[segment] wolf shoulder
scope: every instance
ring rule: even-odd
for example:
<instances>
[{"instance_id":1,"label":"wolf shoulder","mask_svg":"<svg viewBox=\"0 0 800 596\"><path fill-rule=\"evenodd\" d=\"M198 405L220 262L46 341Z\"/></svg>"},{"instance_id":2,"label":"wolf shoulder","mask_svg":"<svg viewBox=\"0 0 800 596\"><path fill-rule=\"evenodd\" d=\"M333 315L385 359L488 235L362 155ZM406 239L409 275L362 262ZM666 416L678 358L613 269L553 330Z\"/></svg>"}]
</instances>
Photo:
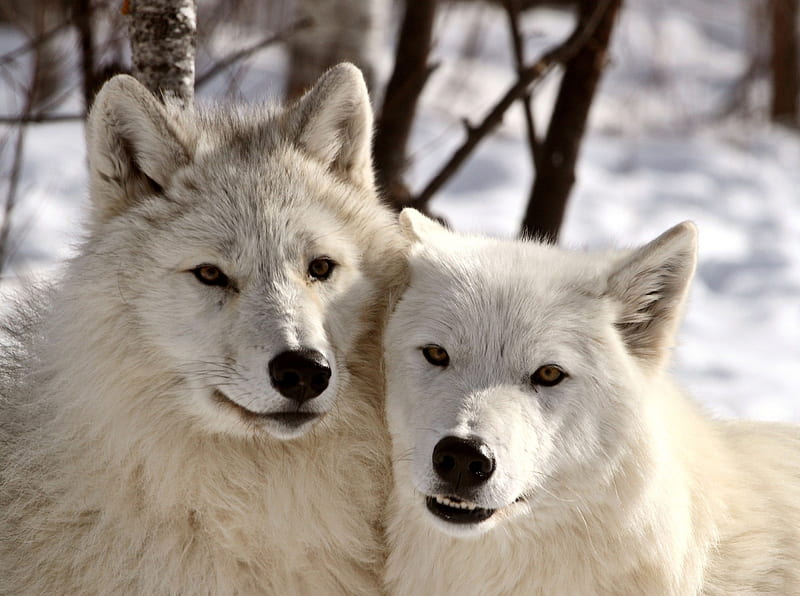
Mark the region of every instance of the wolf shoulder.
<instances>
[{"instance_id":1,"label":"wolf shoulder","mask_svg":"<svg viewBox=\"0 0 800 596\"><path fill-rule=\"evenodd\" d=\"M800 426L782 422L743 420L718 420L714 422L734 461L746 474L754 488L761 492L768 492L792 497L798 523L796 529L800 537Z\"/></svg>"},{"instance_id":2,"label":"wolf shoulder","mask_svg":"<svg viewBox=\"0 0 800 596\"><path fill-rule=\"evenodd\" d=\"M746 420L714 420L713 424L724 447L724 458L728 473L718 474L710 468L719 462L712 459L705 464L708 471L721 486L716 487L725 505L717 514L722 516L717 522L717 539L706 570L703 594L715 595L748 593L791 594L800 586L800 427L786 423ZM697 458L709 455L697 453Z\"/></svg>"}]
</instances>

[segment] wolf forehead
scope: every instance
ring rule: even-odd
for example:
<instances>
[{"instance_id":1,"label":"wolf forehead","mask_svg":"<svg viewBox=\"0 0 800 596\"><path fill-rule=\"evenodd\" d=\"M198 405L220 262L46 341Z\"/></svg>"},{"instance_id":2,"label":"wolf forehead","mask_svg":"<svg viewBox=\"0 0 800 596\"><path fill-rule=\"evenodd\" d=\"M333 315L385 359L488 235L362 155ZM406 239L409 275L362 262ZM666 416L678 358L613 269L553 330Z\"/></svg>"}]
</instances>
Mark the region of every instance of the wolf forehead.
<instances>
[{"instance_id":1,"label":"wolf forehead","mask_svg":"<svg viewBox=\"0 0 800 596\"><path fill-rule=\"evenodd\" d=\"M153 227L165 229L179 236L184 229L187 242L213 239L219 252L231 254L259 237L273 248L312 245L319 239L374 225L365 206L378 203L367 190L348 183L307 155L281 132L288 126L279 111L260 108L235 110L202 110L174 113L173 125L192 151L189 163L176 165L167 185L139 203L128 215L140 217ZM275 242L283 238L288 242Z\"/></svg>"},{"instance_id":2,"label":"wolf forehead","mask_svg":"<svg viewBox=\"0 0 800 596\"><path fill-rule=\"evenodd\" d=\"M177 214L190 217L196 213L202 214L218 229L227 229L232 242L242 235L260 229L274 241L284 236L308 235L316 228L323 234L329 234L330 221L341 227L364 222L357 210L343 208L347 198L359 194L360 190L334 180L315 164L309 163L305 169L297 167L298 157L286 154L293 151L288 148L263 154L259 160L232 161L218 166L215 157L209 156L181 169L176 175L173 183L160 198L174 201Z\"/></svg>"},{"instance_id":3,"label":"wolf forehead","mask_svg":"<svg viewBox=\"0 0 800 596\"><path fill-rule=\"evenodd\" d=\"M237 110L209 109L180 114L178 121L182 129L188 131L182 135L190 137L193 150L189 163L175 168L172 187L189 191L188 202L209 199L225 212L246 217L259 216L299 216L301 212L323 207L333 212L341 212L345 218L353 213L352 199L356 196L363 201L370 202L371 197L360 195L366 190L349 183L304 152L287 134L286 129L293 128L279 110L255 107L241 107Z\"/></svg>"},{"instance_id":4,"label":"wolf forehead","mask_svg":"<svg viewBox=\"0 0 800 596\"><path fill-rule=\"evenodd\" d=\"M600 308L603 302L605 273L610 270L615 260L603 255L565 250L541 243L474 237L469 244L455 243L446 247L418 245L409 261L411 273L409 287L402 299L407 305L418 309L423 318L442 319L451 327L494 325L500 329L514 330L519 323L556 324L571 313L579 313L585 322L587 311ZM465 317L453 318L452 312L462 313Z\"/></svg>"}]
</instances>

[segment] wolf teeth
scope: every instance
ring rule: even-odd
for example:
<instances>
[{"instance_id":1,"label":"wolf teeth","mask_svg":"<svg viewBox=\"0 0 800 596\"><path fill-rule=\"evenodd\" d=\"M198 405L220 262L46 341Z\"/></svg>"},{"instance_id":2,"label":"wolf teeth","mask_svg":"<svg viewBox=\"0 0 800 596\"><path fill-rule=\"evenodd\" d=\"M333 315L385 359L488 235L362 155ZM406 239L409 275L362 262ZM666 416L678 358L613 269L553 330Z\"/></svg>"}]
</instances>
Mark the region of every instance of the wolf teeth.
<instances>
[{"instance_id":1,"label":"wolf teeth","mask_svg":"<svg viewBox=\"0 0 800 596\"><path fill-rule=\"evenodd\" d=\"M478 508L478 505L470 502L459 500L453 500L445 496L436 496L435 499L437 503L450 507L460 509L470 510L474 510Z\"/></svg>"}]
</instances>

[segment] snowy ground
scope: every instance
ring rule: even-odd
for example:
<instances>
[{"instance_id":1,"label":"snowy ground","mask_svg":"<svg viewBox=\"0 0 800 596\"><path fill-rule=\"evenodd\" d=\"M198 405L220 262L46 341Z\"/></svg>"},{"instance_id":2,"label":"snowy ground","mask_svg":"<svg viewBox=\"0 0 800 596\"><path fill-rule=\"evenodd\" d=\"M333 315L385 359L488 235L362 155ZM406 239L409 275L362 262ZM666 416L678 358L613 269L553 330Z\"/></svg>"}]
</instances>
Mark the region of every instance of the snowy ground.
<instances>
[{"instance_id":1,"label":"snowy ground","mask_svg":"<svg viewBox=\"0 0 800 596\"><path fill-rule=\"evenodd\" d=\"M795 376L800 369L800 136L770 126L756 113L720 117L731 89L747 65L747 5L733 0L660 2L656 0L630 0L619 24L608 71L594 109L563 234L566 245L593 247L643 243L677 222L690 218L700 226L700 264L674 364L675 372L694 395L718 415L800 421L800 393ZM414 137L412 183L422 185L458 142L462 116L478 119L513 80L504 16L493 9L461 5L443 10L434 53L442 62L426 92ZM4 286L13 287L16 275L47 272L71 252L71 243L78 237L86 182L81 124L31 126L27 143L19 209L15 212L12 260ZM531 176L520 111L513 111L493 139L486 142L432 204L433 210L446 216L457 229L513 236L518 228ZM277 48L256 59L244 84L245 95L252 98L279 95L278 78L285 68L285 58ZM569 20L555 11L538 11L525 17L530 57L569 30ZM555 88L552 82L540 89L536 108L539 121L543 123ZM0 28L0 52L16 41ZM12 108L5 89L0 90L0 107ZM757 85L753 103L765 102ZM6 172L9 151L0 156ZM383 65L386 72L391 64L388 51Z\"/></svg>"}]
</instances>

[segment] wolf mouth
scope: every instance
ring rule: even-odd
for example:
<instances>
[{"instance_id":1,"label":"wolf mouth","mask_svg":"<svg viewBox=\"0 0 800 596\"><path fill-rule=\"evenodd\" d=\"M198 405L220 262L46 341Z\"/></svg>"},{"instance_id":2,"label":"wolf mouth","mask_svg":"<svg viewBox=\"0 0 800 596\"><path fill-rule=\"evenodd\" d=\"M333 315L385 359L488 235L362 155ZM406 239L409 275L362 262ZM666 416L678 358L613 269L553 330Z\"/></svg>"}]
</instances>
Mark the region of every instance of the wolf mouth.
<instances>
[{"instance_id":1,"label":"wolf mouth","mask_svg":"<svg viewBox=\"0 0 800 596\"><path fill-rule=\"evenodd\" d=\"M255 412L244 407L229 398L219 390L215 389L212 396L214 401L221 406L227 408L234 410L245 419L251 421L259 421L270 420L281 423L282 425L293 428L298 428L308 423L321 417L322 414L315 412Z\"/></svg>"},{"instance_id":2,"label":"wolf mouth","mask_svg":"<svg viewBox=\"0 0 800 596\"><path fill-rule=\"evenodd\" d=\"M263 418L268 418L282 423L288 426L300 426L318 418L322 415L312 412L277 412L275 413L260 414L259 416Z\"/></svg>"},{"instance_id":3,"label":"wolf mouth","mask_svg":"<svg viewBox=\"0 0 800 596\"><path fill-rule=\"evenodd\" d=\"M483 508L471 502L452 496L437 495L439 496L426 496L426 506L430 512L445 521L456 524L476 524L484 521L490 518L496 511L496 509Z\"/></svg>"}]
</instances>

